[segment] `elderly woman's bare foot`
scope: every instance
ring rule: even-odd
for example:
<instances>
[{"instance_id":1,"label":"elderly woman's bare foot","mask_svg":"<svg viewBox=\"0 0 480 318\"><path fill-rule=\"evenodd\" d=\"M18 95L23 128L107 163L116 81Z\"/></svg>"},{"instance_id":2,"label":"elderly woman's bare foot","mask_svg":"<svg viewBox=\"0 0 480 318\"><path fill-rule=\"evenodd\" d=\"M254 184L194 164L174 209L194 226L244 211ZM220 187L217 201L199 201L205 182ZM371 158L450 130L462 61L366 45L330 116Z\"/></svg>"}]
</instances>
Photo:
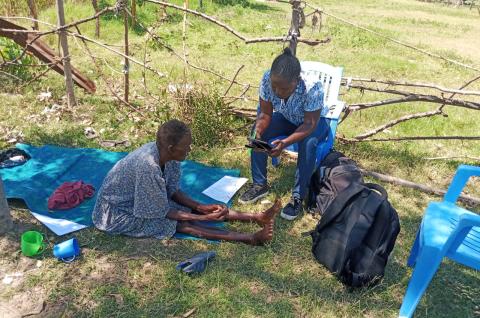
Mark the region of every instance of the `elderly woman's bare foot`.
<instances>
[{"instance_id":1,"label":"elderly woman's bare foot","mask_svg":"<svg viewBox=\"0 0 480 318\"><path fill-rule=\"evenodd\" d=\"M273 236L274 219L272 219L266 224L265 224L261 230L253 234L252 240L251 243L253 245L262 245L267 242L272 240Z\"/></svg>"},{"instance_id":2,"label":"elderly woman's bare foot","mask_svg":"<svg viewBox=\"0 0 480 318\"><path fill-rule=\"evenodd\" d=\"M260 225L262 226L269 223L280 211L281 209L281 201L278 197L270 208L259 214L257 214L257 217L256 222Z\"/></svg>"}]
</instances>

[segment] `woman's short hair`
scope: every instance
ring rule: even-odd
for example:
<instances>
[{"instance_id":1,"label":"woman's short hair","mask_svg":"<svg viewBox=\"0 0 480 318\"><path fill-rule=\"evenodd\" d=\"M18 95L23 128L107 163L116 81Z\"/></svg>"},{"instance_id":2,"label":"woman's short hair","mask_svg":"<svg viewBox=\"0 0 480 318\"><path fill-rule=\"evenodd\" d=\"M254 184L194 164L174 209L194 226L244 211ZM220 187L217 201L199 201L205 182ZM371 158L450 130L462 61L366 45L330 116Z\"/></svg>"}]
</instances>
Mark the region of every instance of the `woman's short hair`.
<instances>
[{"instance_id":1,"label":"woman's short hair","mask_svg":"<svg viewBox=\"0 0 480 318\"><path fill-rule=\"evenodd\" d=\"M277 76L290 82L297 81L300 75L301 69L299 60L294 56L290 48L285 48L282 54L278 55L273 62L271 68L271 75Z\"/></svg>"},{"instance_id":2,"label":"woman's short hair","mask_svg":"<svg viewBox=\"0 0 480 318\"><path fill-rule=\"evenodd\" d=\"M176 145L182 140L182 138L191 133L190 129L184 122L174 119L166 122L159 126L156 136L156 141L157 147L163 146Z\"/></svg>"}]
</instances>

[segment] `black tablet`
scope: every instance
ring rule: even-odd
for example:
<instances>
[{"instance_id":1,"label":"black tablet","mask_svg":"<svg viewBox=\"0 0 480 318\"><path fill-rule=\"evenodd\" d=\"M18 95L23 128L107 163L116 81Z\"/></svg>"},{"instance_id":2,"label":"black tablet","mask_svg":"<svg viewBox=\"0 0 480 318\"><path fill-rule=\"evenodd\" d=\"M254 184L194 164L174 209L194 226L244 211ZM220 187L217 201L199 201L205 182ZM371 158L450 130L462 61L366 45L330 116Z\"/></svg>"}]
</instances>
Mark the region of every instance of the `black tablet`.
<instances>
[{"instance_id":1,"label":"black tablet","mask_svg":"<svg viewBox=\"0 0 480 318\"><path fill-rule=\"evenodd\" d=\"M266 142L258 139L249 138L250 143L247 145L245 145L246 147L251 148L258 151L266 151L268 152L272 150L273 148L273 146Z\"/></svg>"}]
</instances>

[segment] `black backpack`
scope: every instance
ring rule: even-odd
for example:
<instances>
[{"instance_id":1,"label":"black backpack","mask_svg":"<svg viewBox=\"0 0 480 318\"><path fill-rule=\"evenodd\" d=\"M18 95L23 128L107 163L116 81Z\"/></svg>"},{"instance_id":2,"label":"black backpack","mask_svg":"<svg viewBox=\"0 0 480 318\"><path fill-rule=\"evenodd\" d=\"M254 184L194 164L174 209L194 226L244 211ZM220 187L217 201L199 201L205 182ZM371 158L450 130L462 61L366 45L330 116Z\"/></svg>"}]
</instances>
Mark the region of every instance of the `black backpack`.
<instances>
[{"instance_id":1,"label":"black backpack","mask_svg":"<svg viewBox=\"0 0 480 318\"><path fill-rule=\"evenodd\" d=\"M362 183L364 182L362 174L355 161L347 157L343 153L333 150L324 158L324 159L319 167L312 176L309 187L309 192L307 198L307 210L312 213L318 213L322 216L328 207L337 195L337 194L345 189L353 183Z\"/></svg>"},{"instance_id":2,"label":"black backpack","mask_svg":"<svg viewBox=\"0 0 480 318\"><path fill-rule=\"evenodd\" d=\"M387 199L387 194L383 187L375 184L354 182L338 193L326 209L320 221L311 233L313 241L312 252L317 260L338 277L344 284L354 287L358 287L376 284L384 274L384 270L400 229L398 215Z\"/></svg>"}]
</instances>

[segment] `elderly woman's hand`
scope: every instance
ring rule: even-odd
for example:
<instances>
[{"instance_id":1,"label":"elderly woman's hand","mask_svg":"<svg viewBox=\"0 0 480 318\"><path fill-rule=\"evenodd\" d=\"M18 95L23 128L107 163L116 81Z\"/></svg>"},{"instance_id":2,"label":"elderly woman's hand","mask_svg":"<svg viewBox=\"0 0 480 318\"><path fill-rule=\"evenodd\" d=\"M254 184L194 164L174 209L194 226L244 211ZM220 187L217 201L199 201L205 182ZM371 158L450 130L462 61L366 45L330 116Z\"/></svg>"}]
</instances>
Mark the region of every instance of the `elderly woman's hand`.
<instances>
[{"instance_id":1,"label":"elderly woman's hand","mask_svg":"<svg viewBox=\"0 0 480 318\"><path fill-rule=\"evenodd\" d=\"M228 209L227 207L223 207L221 210L213 212L210 213L202 216L202 220L207 221L224 221L226 217L228 214Z\"/></svg>"},{"instance_id":2,"label":"elderly woman's hand","mask_svg":"<svg viewBox=\"0 0 480 318\"><path fill-rule=\"evenodd\" d=\"M216 204L207 204L209 205L200 204L194 209L201 214L205 214L204 215L213 213L221 211L225 208L224 206Z\"/></svg>"}]
</instances>

